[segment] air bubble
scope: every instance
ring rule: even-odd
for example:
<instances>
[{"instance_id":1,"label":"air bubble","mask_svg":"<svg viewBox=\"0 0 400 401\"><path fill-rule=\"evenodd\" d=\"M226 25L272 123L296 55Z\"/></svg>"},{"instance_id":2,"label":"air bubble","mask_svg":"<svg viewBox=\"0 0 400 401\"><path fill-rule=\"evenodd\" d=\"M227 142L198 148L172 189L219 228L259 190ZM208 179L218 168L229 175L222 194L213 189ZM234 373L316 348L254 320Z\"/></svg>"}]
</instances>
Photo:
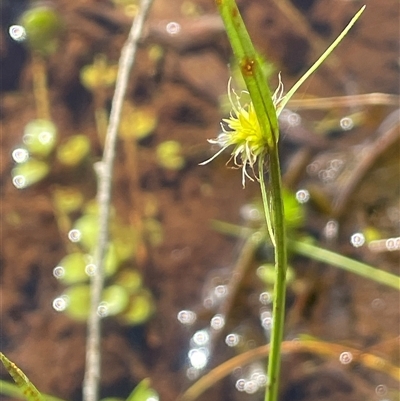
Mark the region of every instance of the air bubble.
<instances>
[{"instance_id":1,"label":"air bubble","mask_svg":"<svg viewBox=\"0 0 400 401\"><path fill-rule=\"evenodd\" d=\"M290 126L293 127L299 126L301 123L301 118L299 114L295 113L290 113L287 117L287 121Z\"/></svg>"},{"instance_id":2,"label":"air bubble","mask_svg":"<svg viewBox=\"0 0 400 401\"><path fill-rule=\"evenodd\" d=\"M226 285L219 285L215 287L214 292L217 298L223 298L228 294L228 290Z\"/></svg>"},{"instance_id":3,"label":"air bubble","mask_svg":"<svg viewBox=\"0 0 400 401\"><path fill-rule=\"evenodd\" d=\"M68 304L68 297L65 295L64 295L54 299L52 305L55 310L59 312L63 311L67 308Z\"/></svg>"},{"instance_id":4,"label":"air bubble","mask_svg":"<svg viewBox=\"0 0 400 401\"><path fill-rule=\"evenodd\" d=\"M330 168L334 170L335 171L339 171L343 165L343 161L339 159L332 159L330 163Z\"/></svg>"},{"instance_id":5,"label":"air bubble","mask_svg":"<svg viewBox=\"0 0 400 401\"><path fill-rule=\"evenodd\" d=\"M12 156L13 160L17 163L22 163L26 162L29 158L29 153L27 149L21 148L17 148L12 152Z\"/></svg>"},{"instance_id":6,"label":"air bubble","mask_svg":"<svg viewBox=\"0 0 400 401\"><path fill-rule=\"evenodd\" d=\"M105 302L101 302L97 309L97 314L101 317L103 318L108 316L109 312L108 304Z\"/></svg>"},{"instance_id":7,"label":"air bubble","mask_svg":"<svg viewBox=\"0 0 400 401\"><path fill-rule=\"evenodd\" d=\"M339 361L343 364L347 364L351 363L353 359L353 354L352 356L351 352L346 351L342 353L341 353L339 357Z\"/></svg>"},{"instance_id":8,"label":"air bubble","mask_svg":"<svg viewBox=\"0 0 400 401\"><path fill-rule=\"evenodd\" d=\"M210 326L215 330L219 330L223 328L225 324L225 320L223 316L219 314L217 314L211 319Z\"/></svg>"},{"instance_id":9,"label":"air bubble","mask_svg":"<svg viewBox=\"0 0 400 401\"><path fill-rule=\"evenodd\" d=\"M97 270L97 268L95 264L91 263L85 266L85 273L90 277L94 276Z\"/></svg>"},{"instance_id":10,"label":"air bubble","mask_svg":"<svg viewBox=\"0 0 400 401\"><path fill-rule=\"evenodd\" d=\"M261 214L259 210L252 204L246 204L240 208L240 215L245 221L254 222L258 222L261 218Z\"/></svg>"},{"instance_id":11,"label":"air bubble","mask_svg":"<svg viewBox=\"0 0 400 401\"><path fill-rule=\"evenodd\" d=\"M260 294L259 299L260 303L264 305L267 305L271 303L272 302L272 298L270 293L266 292L264 292Z\"/></svg>"},{"instance_id":12,"label":"air bubble","mask_svg":"<svg viewBox=\"0 0 400 401\"><path fill-rule=\"evenodd\" d=\"M328 239L332 239L336 238L338 234L338 230L339 226L337 221L333 220L329 220L331 221L328 221L324 229L324 236Z\"/></svg>"},{"instance_id":13,"label":"air bubble","mask_svg":"<svg viewBox=\"0 0 400 401\"><path fill-rule=\"evenodd\" d=\"M182 324L187 325L191 325L196 322L197 317L196 313L192 311L188 310L182 310L178 313L177 317L178 321Z\"/></svg>"},{"instance_id":14,"label":"air bubble","mask_svg":"<svg viewBox=\"0 0 400 401\"><path fill-rule=\"evenodd\" d=\"M387 386L381 384L376 387L375 392L378 396L384 396L386 395L388 390L387 391Z\"/></svg>"},{"instance_id":15,"label":"air bubble","mask_svg":"<svg viewBox=\"0 0 400 401\"><path fill-rule=\"evenodd\" d=\"M244 387L244 391L248 394L253 394L257 392L259 388L259 387L256 381L254 380L247 380Z\"/></svg>"},{"instance_id":16,"label":"air bubble","mask_svg":"<svg viewBox=\"0 0 400 401\"><path fill-rule=\"evenodd\" d=\"M38 140L43 144L48 144L52 142L54 137L54 134L50 132L46 131L41 131L38 136Z\"/></svg>"},{"instance_id":17,"label":"air bubble","mask_svg":"<svg viewBox=\"0 0 400 401\"><path fill-rule=\"evenodd\" d=\"M189 367L186 371L186 375L188 379L193 381L197 379L198 378L200 374L200 370L193 367Z\"/></svg>"},{"instance_id":18,"label":"air bubble","mask_svg":"<svg viewBox=\"0 0 400 401\"><path fill-rule=\"evenodd\" d=\"M82 235L80 231L76 229L73 229L69 231L68 236L69 240L74 243L79 242L82 236Z\"/></svg>"},{"instance_id":19,"label":"air bubble","mask_svg":"<svg viewBox=\"0 0 400 401\"><path fill-rule=\"evenodd\" d=\"M309 191L305 189L301 189L296 192L296 198L298 202L302 204L308 202L310 198L310 196Z\"/></svg>"},{"instance_id":20,"label":"air bubble","mask_svg":"<svg viewBox=\"0 0 400 401\"><path fill-rule=\"evenodd\" d=\"M315 176L315 175L319 174L321 167L319 163L318 162L314 162L310 164L306 167L306 169L307 173L311 176Z\"/></svg>"},{"instance_id":21,"label":"air bubble","mask_svg":"<svg viewBox=\"0 0 400 401\"><path fill-rule=\"evenodd\" d=\"M246 380L242 378L237 380L235 385L236 389L240 392L244 392L245 390Z\"/></svg>"},{"instance_id":22,"label":"air bubble","mask_svg":"<svg viewBox=\"0 0 400 401\"><path fill-rule=\"evenodd\" d=\"M238 345L240 341L240 337L238 334L234 333L231 333L227 335L225 339L225 343L230 347L234 347Z\"/></svg>"},{"instance_id":23,"label":"air bubble","mask_svg":"<svg viewBox=\"0 0 400 401\"><path fill-rule=\"evenodd\" d=\"M377 311L380 311L384 309L385 307L385 302L380 298L375 298L371 303L372 310L373 309Z\"/></svg>"},{"instance_id":24,"label":"air bubble","mask_svg":"<svg viewBox=\"0 0 400 401\"><path fill-rule=\"evenodd\" d=\"M260 318L262 327L266 330L269 331L271 330L273 319L272 320L272 315L270 311L263 311L261 314Z\"/></svg>"},{"instance_id":25,"label":"air bubble","mask_svg":"<svg viewBox=\"0 0 400 401\"><path fill-rule=\"evenodd\" d=\"M353 122L352 118L348 117L345 117L340 120L340 124L341 128L345 131L351 130L354 126L354 122Z\"/></svg>"},{"instance_id":26,"label":"air bubble","mask_svg":"<svg viewBox=\"0 0 400 401\"><path fill-rule=\"evenodd\" d=\"M385 245L386 249L390 251L394 251L400 249L400 237L396 237L398 238L390 238L386 240Z\"/></svg>"},{"instance_id":27,"label":"air bubble","mask_svg":"<svg viewBox=\"0 0 400 401\"><path fill-rule=\"evenodd\" d=\"M169 22L166 26L166 30L168 34L172 36L177 34L180 32L181 28L180 24L176 22Z\"/></svg>"},{"instance_id":28,"label":"air bubble","mask_svg":"<svg viewBox=\"0 0 400 401\"><path fill-rule=\"evenodd\" d=\"M19 25L13 25L9 27L9 34L12 39L17 42L21 42L25 40L26 38L26 32L24 27Z\"/></svg>"},{"instance_id":29,"label":"air bubble","mask_svg":"<svg viewBox=\"0 0 400 401\"><path fill-rule=\"evenodd\" d=\"M363 234L361 233L356 233L352 235L350 241L353 246L357 248L363 246L365 242L365 238Z\"/></svg>"},{"instance_id":30,"label":"air bubble","mask_svg":"<svg viewBox=\"0 0 400 401\"><path fill-rule=\"evenodd\" d=\"M267 377L265 373L263 372L254 372L256 373L252 374L252 379L256 381L259 387L263 387L266 386L267 382Z\"/></svg>"},{"instance_id":31,"label":"air bubble","mask_svg":"<svg viewBox=\"0 0 400 401\"><path fill-rule=\"evenodd\" d=\"M59 279L63 278L65 274L65 270L64 267L60 266L58 266L53 269L53 274L55 278Z\"/></svg>"},{"instance_id":32,"label":"air bubble","mask_svg":"<svg viewBox=\"0 0 400 401\"><path fill-rule=\"evenodd\" d=\"M25 188L27 185L27 181L25 176L21 175L16 175L12 180L13 183L16 188L21 189Z\"/></svg>"},{"instance_id":33,"label":"air bubble","mask_svg":"<svg viewBox=\"0 0 400 401\"><path fill-rule=\"evenodd\" d=\"M199 346L205 345L209 342L210 336L209 338L209 333L205 330L199 330L193 335L192 339L194 343L195 344Z\"/></svg>"},{"instance_id":34,"label":"air bubble","mask_svg":"<svg viewBox=\"0 0 400 401\"><path fill-rule=\"evenodd\" d=\"M194 348L196 349L191 349L188 354L190 361L191 365L195 368L198 369L202 369L207 365L208 359L208 353L206 349L204 348Z\"/></svg>"}]
</instances>

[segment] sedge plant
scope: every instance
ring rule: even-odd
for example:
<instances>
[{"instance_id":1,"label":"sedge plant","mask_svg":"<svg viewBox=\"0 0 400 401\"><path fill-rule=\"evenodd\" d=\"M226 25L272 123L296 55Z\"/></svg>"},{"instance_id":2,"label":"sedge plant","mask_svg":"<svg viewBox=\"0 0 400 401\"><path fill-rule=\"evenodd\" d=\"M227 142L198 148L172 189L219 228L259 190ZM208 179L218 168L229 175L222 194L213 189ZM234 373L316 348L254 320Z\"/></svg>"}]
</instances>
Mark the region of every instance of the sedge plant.
<instances>
[{"instance_id":1,"label":"sedge plant","mask_svg":"<svg viewBox=\"0 0 400 401\"><path fill-rule=\"evenodd\" d=\"M279 386L281 345L283 336L285 309L287 257L287 242L285 226L280 163L278 151L279 132L278 117L287 103L300 86L322 63L345 36L364 10L365 6L356 14L344 30L315 63L284 96L282 83L279 76L279 86L273 95L265 80L263 61L256 51L234 0L216 0L217 7L223 20L228 37L251 99L250 103L246 105L240 104L240 96L228 85L228 94L232 107L230 117L223 120L221 134L215 139L208 140L211 144L219 144L221 148L212 158L200 164L207 164L226 149L232 147L231 158L236 166L242 168L242 183L244 187L246 179L259 182L268 232L274 248L275 268L275 277L272 327L268 367L267 371L268 379L265 395L265 401L277 401ZM267 186L264 177L266 163L268 165L269 181Z\"/></svg>"}]
</instances>

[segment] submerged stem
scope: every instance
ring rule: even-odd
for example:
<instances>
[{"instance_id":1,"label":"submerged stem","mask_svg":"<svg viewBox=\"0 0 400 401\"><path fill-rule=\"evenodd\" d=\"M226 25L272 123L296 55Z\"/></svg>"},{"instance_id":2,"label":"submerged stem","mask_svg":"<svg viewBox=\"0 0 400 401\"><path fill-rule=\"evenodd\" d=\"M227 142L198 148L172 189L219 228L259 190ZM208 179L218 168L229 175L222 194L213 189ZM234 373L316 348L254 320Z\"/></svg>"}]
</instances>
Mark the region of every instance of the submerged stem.
<instances>
[{"instance_id":1,"label":"submerged stem","mask_svg":"<svg viewBox=\"0 0 400 401\"><path fill-rule=\"evenodd\" d=\"M280 357L284 326L286 291L287 250L286 230L285 229L281 176L278 151L276 147L269 152L269 168L271 191L270 198L271 200L270 205L265 200L266 191L263 176L263 160L260 160L259 170L260 176L260 183L263 200L264 210L268 225L268 220L273 222L274 228L273 236L274 240L275 267L274 301L273 303L272 324L269 359L268 366L268 381L267 390L265 394L265 401L275 401L278 399L280 368L281 362Z\"/></svg>"},{"instance_id":2,"label":"submerged stem","mask_svg":"<svg viewBox=\"0 0 400 401\"><path fill-rule=\"evenodd\" d=\"M97 270L91 281L91 300L86 349L86 363L83 387L83 401L97 401L99 392L101 357L100 349L101 331L101 318L97 312L101 300L104 283L104 260L108 241L109 221L113 168L115 156L117 136L123 102L128 84L130 72L136 55L137 45L139 39L152 2L152 0L142 0L139 11L133 22L128 38L121 52L115 91L112 103L109 123L107 131L103 156L98 173L98 186L97 199L99 207L99 234L94 255L94 259Z\"/></svg>"}]
</instances>

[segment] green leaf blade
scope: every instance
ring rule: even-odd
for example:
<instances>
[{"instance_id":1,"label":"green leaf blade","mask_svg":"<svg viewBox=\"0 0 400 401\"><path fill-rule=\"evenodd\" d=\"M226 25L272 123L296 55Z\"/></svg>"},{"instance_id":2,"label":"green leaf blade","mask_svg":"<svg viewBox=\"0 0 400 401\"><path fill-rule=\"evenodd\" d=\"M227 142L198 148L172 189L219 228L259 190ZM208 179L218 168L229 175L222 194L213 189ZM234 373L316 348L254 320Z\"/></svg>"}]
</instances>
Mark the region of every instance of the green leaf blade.
<instances>
[{"instance_id":1,"label":"green leaf blade","mask_svg":"<svg viewBox=\"0 0 400 401\"><path fill-rule=\"evenodd\" d=\"M0 352L0 359L3 364L15 382L17 386L22 392L26 400L31 401L45 401L41 394L22 371L22 370L17 367L16 364L9 360L4 354Z\"/></svg>"}]
</instances>

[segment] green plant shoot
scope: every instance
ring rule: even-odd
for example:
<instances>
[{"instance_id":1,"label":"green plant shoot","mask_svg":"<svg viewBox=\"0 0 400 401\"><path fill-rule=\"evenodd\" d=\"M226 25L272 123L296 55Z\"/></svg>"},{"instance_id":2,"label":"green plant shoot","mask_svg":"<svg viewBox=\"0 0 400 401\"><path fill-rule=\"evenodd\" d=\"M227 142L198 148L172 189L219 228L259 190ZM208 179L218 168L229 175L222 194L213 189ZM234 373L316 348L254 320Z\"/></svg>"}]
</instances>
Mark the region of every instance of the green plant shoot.
<instances>
[{"instance_id":1,"label":"green plant shoot","mask_svg":"<svg viewBox=\"0 0 400 401\"><path fill-rule=\"evenodd\" d=\"M258 176L263 202L264 211L268 232L275 251L275 273L276 277L274 292L273 317L268 368L268 381L265 396L265 401L276 401L278 397L280 366L280 354L283 335L286 288L287 248L280 166L278 151L279 130L278 115L299 87L321 64L341 41L364 10L365 6L357 13L342 33L324 53L293 87L286 96L283 96L283 85L279 76L279 83L276 93L272 94L265 80L263 62L255 50L236 4L234 0L215 0L224 23L229 40L251 98L250 105L241 106L240 97L228 84L228 94L232 107L230 118L222 120L228 128L222 125L222 133L215 139L209 141L210 143L219 144L221 148L213 157L201 164L208 163L229 147L234 146L231 155L233 160L236 165L242 168L242 182L244 187L246 177L254 181L247 171L248 167L255 175L254 168L258 161ZM264 178L264 163L268 158L269 176L269 184L267 188Z\"/></svg>"},{"instance_id":2,"label":"green plant shoot","mask_svg":"<svg viewBox=\"0 0 400 401\"><path fill-rule=\"evenodd\" d=\"M19 368L2 353L0 351L0 359L3 364L19 388L22 392L26 400L31 401L45 401L42 395Z\"/></svg>"}]
</instances>

